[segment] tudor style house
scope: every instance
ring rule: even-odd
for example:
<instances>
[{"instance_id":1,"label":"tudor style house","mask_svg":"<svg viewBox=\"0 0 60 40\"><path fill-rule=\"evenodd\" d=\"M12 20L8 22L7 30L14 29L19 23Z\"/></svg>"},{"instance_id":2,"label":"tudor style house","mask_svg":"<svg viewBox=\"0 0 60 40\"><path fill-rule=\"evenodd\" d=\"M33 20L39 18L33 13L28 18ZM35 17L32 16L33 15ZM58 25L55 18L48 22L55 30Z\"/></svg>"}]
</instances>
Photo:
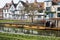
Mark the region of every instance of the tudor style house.
<instances>
[{"instance_id":1,"label":"tudor style house","mask_svg":"<svg viewBox=\"0 0 60 40\"><path fill-rule=\"evenodd\" d=\"M17 20L21 18L20 15L21 13L22 15L21 11L22 9L23 11L24 7L21 2L20 0L18 3L14 3L13 0L12 1L12 3L6 3L6 4L3 8L3 19L17 19Z\"/></svg>"},{"instance_id":2,"label":"tudor style house","mask_svg":"<svg viewBox=\"0 0 60 40\"><path fill-rule=\"evenodd\" d=\"M34 21L35 19L38 20L43 20L45 18L44 7L44 2L37 2L37 0L35 0L34 5L33 6L39 9L34 11L36 12L34 14L38 16L35 16L35 17Z\"/></svg>"},{"instance_id":3,"label":"tudor style house","mask_svg":"<svg viewBox=\"0 0 60 40\"><path fill-rule=\"evenodd\" d=\"M9 19L14 20L22 20L29 19L30 20L29 14L32 14L31 11L31 10L32 9L28 8L29 5L29 7L33 7L32 10L35 12L33 14L36 15L32 18L35 20L40 20L45 19L46 21L46 19L55 21L56 25L57 28L57 26L60 27L60 0L50 0L42 2L37 2L37 0L34 0L34 3L29 3L28 0L25 1L27 2L19 1L18 3L14 3L13 0L10 2L12 3L6 3L6 5L2 8L0 8L0 19L6 19L11 20ZM25 8L27 8L27 10L30 10L29 12L26 12ZM38 9L39 9L39 10L38 11ZM41 10L40 11L40 9L41 9Z\"/></svg>"},{"instance_id":4,"label":"tudor style house","mask_svg":"<svg viewBox=\"0 0 60 40\"><path fill-rule=\"evenodd\" d=\"M39 12L36 10L34 11L34 15L38 15L34 17L34 21L35 19L40 20L44 18L45 14L43 8L44 10L44 2L37 2L37 0L34 1L34 3L29 3L28 0L25 1L27 2L19 1L18 3L14 3L13 0L10 2L12 3L6 3L6 4L3 8L3 19L12 19L16 20L14 19L18 20L23 19L21 20L25 19L29 19L31 17L25 16L27 15L31 12L27 13L26 12L25 10L24 12L25 7L29 6L37 8L41 8L42 10L43 11Z\"/></svg>"}]
</instances>

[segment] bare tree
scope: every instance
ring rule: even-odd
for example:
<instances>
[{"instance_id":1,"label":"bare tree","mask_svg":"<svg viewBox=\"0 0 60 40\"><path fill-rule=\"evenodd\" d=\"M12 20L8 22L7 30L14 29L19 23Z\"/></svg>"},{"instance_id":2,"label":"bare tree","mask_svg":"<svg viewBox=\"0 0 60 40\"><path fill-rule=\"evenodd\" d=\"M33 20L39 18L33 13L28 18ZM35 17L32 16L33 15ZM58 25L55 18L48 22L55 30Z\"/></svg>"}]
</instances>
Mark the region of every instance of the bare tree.
<instances>
[{"instance_id":1,"label":"bare tree","mask_svg":"<svg viewBox=\"0 0 60 40\"><path fill-rule=\"evenodd\" d=\"M41 7L40 9L37 5L31 4L27 4L21 1L21 2L25 8L24 11L29 15L27 16L31 17L32 24L34 20L35 19L33 19L35 15L34 14L35 10L40 11L41 11ZM28 14L29 13L31 14Z\"/></svg>"}]
</instances>

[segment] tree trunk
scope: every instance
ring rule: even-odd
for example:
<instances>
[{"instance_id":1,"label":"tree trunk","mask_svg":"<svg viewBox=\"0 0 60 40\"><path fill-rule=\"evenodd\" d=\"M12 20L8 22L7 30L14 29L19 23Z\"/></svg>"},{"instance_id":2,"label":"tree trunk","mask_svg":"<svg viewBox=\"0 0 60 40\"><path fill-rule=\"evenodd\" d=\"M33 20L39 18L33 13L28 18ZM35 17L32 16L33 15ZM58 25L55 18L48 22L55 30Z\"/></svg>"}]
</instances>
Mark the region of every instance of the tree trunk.
<instances>
[{"instance_id":1,"label":"tree trunk","mask_svg":"<svg viewBox=\"0 0 60 40\"><path fill-rule=\"evenodd\" d=\"M34 16L34 11L32 11L32 17L31 18L33 24L34 20L33 18Z\"/></svg>"},{"instance_id":2,"label":"tree trunk","mask_svg":"<svg viewBox=\"0 0 60 40\"><path fill-rule=\"evenodd\" d=\"M33 14L31 19L32 21L33 24Z\"/></svg>"}]
</instances>

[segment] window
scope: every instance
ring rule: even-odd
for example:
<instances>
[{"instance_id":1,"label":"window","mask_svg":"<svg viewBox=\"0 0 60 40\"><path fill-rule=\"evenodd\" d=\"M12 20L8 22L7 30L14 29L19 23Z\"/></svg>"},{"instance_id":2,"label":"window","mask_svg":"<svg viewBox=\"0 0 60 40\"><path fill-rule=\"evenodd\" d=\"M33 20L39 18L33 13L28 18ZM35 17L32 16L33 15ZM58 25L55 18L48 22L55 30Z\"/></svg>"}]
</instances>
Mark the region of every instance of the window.
<instances>
[{"instance_id":1,"label":"window","mask_svg":"<svg viewBox=\"0 0 60 40\"><path fill-rule=\"evenodd\" d=\"M7 8L7 13L9 11Z\"/></svg>"},{"instance_id":2,"label":"window","mask_svg":"<svg viewBox=\"0 0 60 40\"><path fill-rule=\"evenodd\" d=\"M60 13L59 14L58 12L57 17L60 17Z\"/></svg>"},{"instance_id":3,"label":"window","mask_svg":"<svg viewBox=\"0 0 60 40\"><path fill-rule=\"evenodd\" d=\"M7 17L7 14L5 14L5 17Z\"/></svg>"},{"instance_id":4,"label":"window","mask_svg":"<svg viewBox=\"0 0 60 40\"><path fill-rule=\"evenodd\" d=\"M58 2L58 5L60 5L60 2Z\"/></svg>"},{"instance_id":5,"label":"window","mask_svg":"<svg viewBox=\"0 0 60 40\"><path fill-rule=\"evenodd\" d=\"M47 5L48 7L49 3L48 1L46 5Z\"/></svg>"},{"instance_id":6,"label":"window","mask_svg":"<svg viewBox=\"0 0 60 40\"><path fill-rule=\"evenodd\" d=\"M50 18L53 18L53 13L50 13L48 14Z\"/></svg>"},{"instance_id":7,"label":"window","mask_svg":"<svg viewBox=\"0 0 60 40\"><path fill-rule=\"evenodd\" d=\"M14 10L14 7L12 5L11 10Z\"/></svg>"},{"instance_id":8,"label":"window","mask_svg":"<svg viewBox=\"0 0 60 40\"><path fill-rule=\"evenodd\" d=\"M60 11L60 7L58 7L57 10Z\"/></svg>"},{"instance_id":9,"label":"window","mask_svg":"<svg viewBox=\"0 0 60 40\"><path fill-rule=\"evenodd\" d=\"M46 11L50 11L52 9L50 7L46 7Z\"/></svg>"},{"instance_id":10,"label":"window","mask_svg":"<svg viewBox=\"0 0 60 40\"><path fill-rule=\"evenodd\" d=\"M40 14L39 16L38 14L38 18L41 18Z\"/></svg>"},{"instance_id":11,"label":"window","mask_svg":"<svg viewBox=\"0 0 60 40\"><path fill-rule=\"evenodd\" d=\"M4 10L5 12L7 11L5 10Z\"/></svg>"}]
</instances>

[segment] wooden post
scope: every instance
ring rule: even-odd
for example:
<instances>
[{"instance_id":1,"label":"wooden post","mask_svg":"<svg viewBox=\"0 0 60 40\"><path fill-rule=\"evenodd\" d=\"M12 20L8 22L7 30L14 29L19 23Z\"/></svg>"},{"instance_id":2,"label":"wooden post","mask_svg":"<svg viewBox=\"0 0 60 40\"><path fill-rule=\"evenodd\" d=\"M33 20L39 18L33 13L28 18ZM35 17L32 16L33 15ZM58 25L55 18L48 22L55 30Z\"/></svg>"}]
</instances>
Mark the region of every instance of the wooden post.
<instances>
[{"instance_id":1,"label":"wooden post","mask_svg":"<svg viewBox=\"0 0 60 40\"><path fill-rule=\"evenodd\" d=\"M56 27L58 27L58 21L56 19Z\"/></svg>"}]
</instances>

